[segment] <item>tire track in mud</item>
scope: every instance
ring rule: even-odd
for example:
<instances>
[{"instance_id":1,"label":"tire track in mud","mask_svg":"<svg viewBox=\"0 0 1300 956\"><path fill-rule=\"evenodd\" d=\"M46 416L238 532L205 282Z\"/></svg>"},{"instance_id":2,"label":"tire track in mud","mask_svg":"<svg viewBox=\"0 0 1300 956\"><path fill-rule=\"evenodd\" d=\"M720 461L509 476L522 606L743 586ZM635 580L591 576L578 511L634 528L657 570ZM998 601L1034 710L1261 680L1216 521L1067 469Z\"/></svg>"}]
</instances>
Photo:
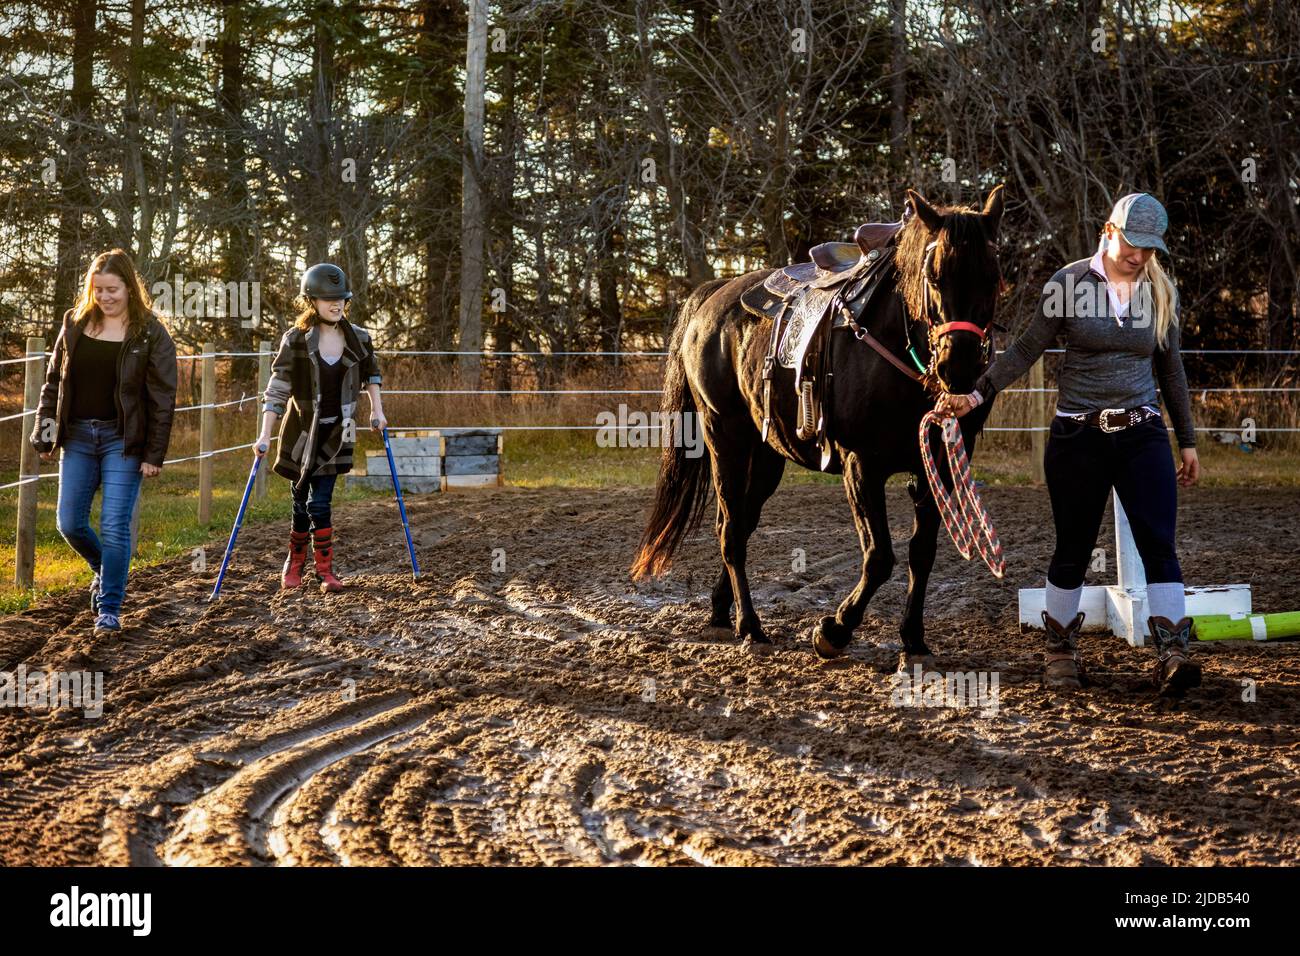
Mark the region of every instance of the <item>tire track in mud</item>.
<instances>
[{"instance_id":1,"label":"tire track in mud","mask_svg":"<svg viewBox=\"0 0 1300 956\"><path fill-rule=\"evenodd\" d=\"M267 846L267 828L272 825L271 814L278 802L326 767L365 751L391 737L419 725L438 709L437 704L415 703L384 710L367 718L347 721L343 726L293 744L243 766L224 783L192 803L182 815L171 835L159 846L159 858L167 865L249 864L263 861L274 854Z\"/></svg>"},{"instance_id":2,"label":"tire track in mud","mask_svg":"<svg viewBox=\"0 0 1300 956\"><path fill-rule=\"evenodd\" d=\"M106 666L104 717L15 712L0 720L0 862L283 865L396 864L699 865L820 863L1065 864L1284 863L1299 855L1300 660L1296 644L1200 647L1206 683L1179 705L1159 704L1145 687L1151 651L1090 635L1086 651L1099 686L1074 697L1047 693L1036 686L1041 648L1015 626L1015 588L1038 585L1053 547L1045 492L991 487L985 493L1008 551L1008 578L997 583L942 541L927 602L927 635L942 670L995 670L1003 679L998 713L890 706L912 512L902 488L888 491L897 572L878 592L845 660L824 666L809 653L803 633L855 583L861 560L839 488L800 486L779 491L751 544L750 573L759 612L778 649L762 661L703 628L719 560L711 533L689 537L672 576L636 586L626 576L647 494L641 489L512 489L411 501L409 511L426 575L411 584L391 503L353 504L338 517L339 563L354 585L340 595L276 592L279 536L269 528L249 528L219 605L205 604L211 576L189 574L188 562L136 572L122 639L92 641L82 594L0 621L0 660L52 667L84 658ZM1193 491L1179 505L1231 519L1193 522L1183 566L1189 580L1251 579L1259 609L1300 608L1300 560L1281 550L1277 514L1300 514L1300 494ZM1223 568L1231 553L1251 554L1251 568ZM1255 703L1240 700L1243 678L1259 685ZM494 547L506 548L507 571L492 569ZM806 571L793 571L792 547L805 549Z\"/></svg>"},{"instance_id":3,"label":"tire track in mud","mask_svg":"<svg viewBox=\"0 0 1300 956\"><path fill-rule=\"evenodd\" d=\"M410 694L392 694L359 700L335 709L331 701L318 699L272 718L272 729L258 731L256 720L232 732L197 742L141 768L143 780L116 797L114 807L105 815L100 853L114 863L148 864L198 862L186 858L177 834L194 834L198 843L215 843L214 833L228 841L238 862L249 862L257 835L248 828L257 822L255 811L280 787L291 786L294 774L310 769L314 760L328 766L331 755L381 739L394 712L409 704ZM241 811L248 826L239 823Z\"/></svg>"}]
</instances>

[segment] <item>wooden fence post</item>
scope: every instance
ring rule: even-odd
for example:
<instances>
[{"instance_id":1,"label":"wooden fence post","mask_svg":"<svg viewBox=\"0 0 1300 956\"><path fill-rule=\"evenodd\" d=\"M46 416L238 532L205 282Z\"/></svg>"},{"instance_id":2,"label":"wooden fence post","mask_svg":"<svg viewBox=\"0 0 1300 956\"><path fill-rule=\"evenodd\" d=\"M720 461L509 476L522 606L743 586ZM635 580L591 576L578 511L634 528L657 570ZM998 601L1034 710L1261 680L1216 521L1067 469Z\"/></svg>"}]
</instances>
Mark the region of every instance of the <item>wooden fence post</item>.
<instances>
[{"instance_id":1,"label":"wooden fence post","mask_svg":"<svg viewBox=\"0 0 1300 956\"><path fill-rule=\"evenodd\" d=\"M215 451L215 411L214 407L216 391L215 346L210 342L205 342L202 347L200 434L200 453L206 457L199 458L199 497L198 520L201 525L208 525L210 521L214 462L210 452Z\"/></svg>"},{"instance_id":2,"label":"wooden fence post","mask_svg":"<svg viewBox=\"0 0 1300 956\"><path fill-rule=\"evenodd\" d=\"M23 480L39 476L40 466L38 453L27 439L30 433L29 418L34 419L39 402L44 370L44 337L33 336L27 338L26 350L24 399L23 404L24 416L20 421L21 441L19 479ZM15 561L15 583L19 589L30 589L34 583L35 553L35 537L39 481L31 481L18 487L18 498Z\"/></svg>"},{"instance_id":3,"label":"wooden fence post","mask_svg":"<svg viewBox=\"0 0 1300 956\"><path fill-rule=\"evenodd\" d=\"M1048 424L1046 413L1046 393L1040 390L1044 387L1044 360L1041 356L1030 368L1029 387L1038 390L1031 393L1029 406L1031 410L1029 418L1031 426L1037 428ZM1046 482L1044 462L1046 435L1043 431L1030 431L1032 467L1035 481L1041 484Z\"/></svg>"},{"instance_id":4,"label":"wooden fence post","mask_svg":"<svg viewBox=\"0 0 1300 956\"><path fill-rule=\"evenodd\" d=\"M269 383L271 373L272 353L272 342L262 340L259 344L258 369L258 387L256 407L255 411L256 433L260 434L262 416L261 407L261 399L264 394ZM254 494L257 499L264 499L266 495L267 484L266 475L272 461L263 462L263 467L259 468L255 481Z\"/></svg>"}]
</instances>

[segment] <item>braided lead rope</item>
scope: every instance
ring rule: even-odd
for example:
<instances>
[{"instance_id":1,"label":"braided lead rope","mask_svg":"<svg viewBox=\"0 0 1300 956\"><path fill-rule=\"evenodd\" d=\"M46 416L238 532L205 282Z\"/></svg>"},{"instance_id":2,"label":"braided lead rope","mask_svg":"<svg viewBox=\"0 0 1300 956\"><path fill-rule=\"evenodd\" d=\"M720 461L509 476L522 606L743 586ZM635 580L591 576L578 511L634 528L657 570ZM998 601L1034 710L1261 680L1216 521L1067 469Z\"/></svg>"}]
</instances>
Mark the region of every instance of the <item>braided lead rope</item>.
<instances>
[{"instance_id":1,"label":"braided lead rope","mask_svg":"<svg viewBox=\"0 0 1300 956\"><path fill-rule=\"evenodd\" d=\"M996 578L1002 578L1005 571L1005 561L1001 544L987 511L975 488L960 429L955 426L950 430L943 428L945 419L933 410L924 414L919 427L920 450L927 478L937 503L944 524L962 558L970 561L973 551L978 551L983 561ZM928 438L928 430L931 425L940 425L953 479L955 498L949 494L942 483Z\"/></svg>"}]
</instances>

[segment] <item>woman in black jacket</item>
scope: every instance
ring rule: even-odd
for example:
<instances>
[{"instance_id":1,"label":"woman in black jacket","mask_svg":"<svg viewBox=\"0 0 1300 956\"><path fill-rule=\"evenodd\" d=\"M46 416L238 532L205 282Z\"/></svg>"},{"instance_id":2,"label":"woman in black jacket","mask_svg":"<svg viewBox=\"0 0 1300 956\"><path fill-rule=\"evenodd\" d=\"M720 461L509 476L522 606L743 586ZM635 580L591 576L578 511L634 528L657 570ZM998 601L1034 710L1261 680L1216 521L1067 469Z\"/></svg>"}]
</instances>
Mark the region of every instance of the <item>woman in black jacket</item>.
<instances>
[{"instance_id":1,"label":"woman in black jacket","mask_svg":"<svg viewBox=\"0 0 1300 956\"><path fill-rule=\"evenodd\" d=\"M283 416L274 471L292 482L293 514L289 548L281 579L283 590L301 587L308 539L312 538L316 572L323 592L336 592L343 587L333 568L332 496L338 475L351 471L359 394L364 388L369 398L371 420L386 428L380 389L382 378L369 333L345 319L346 307L352 296L345 272L331 263L320 263L308 269L300 281L300 312L294 325L282 338L265 394L262 430L255 446L255 456L264 454L278 418Z\"/></svg>"},{"instance_id":2,"label":"woman in black jacket","mask_svg":"<svg viewBox=\"0 0 1300 956\"><path fill-rule=\"evenodd\" d=\"M47 371L31 440L43 460L52 460L55 451L61 449L57 519L59 531L92 568L91 601L95 633L118 632L131 555L131 526L142 477L154 477L161 471L169 442L177 383L175 348L171 337L157 316L129 255L120 248L99 254L87 270L77 302L64 316ZM99 534L90 525L91 505L96 492L102 491Z\"/></svg>"}]
</instances>

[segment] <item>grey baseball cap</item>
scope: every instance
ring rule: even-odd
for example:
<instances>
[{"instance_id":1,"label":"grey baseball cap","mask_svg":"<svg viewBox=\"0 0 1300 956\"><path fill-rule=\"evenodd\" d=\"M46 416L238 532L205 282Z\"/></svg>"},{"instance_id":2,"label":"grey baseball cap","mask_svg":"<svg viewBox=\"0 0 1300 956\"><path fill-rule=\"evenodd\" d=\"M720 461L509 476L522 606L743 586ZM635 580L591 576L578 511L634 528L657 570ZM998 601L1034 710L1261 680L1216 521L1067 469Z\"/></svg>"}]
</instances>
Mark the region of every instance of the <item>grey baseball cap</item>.
<instances>
[{"instance_id":1,"label":"grey baseball cap","mask_svg":"<svg viewBox=\"0 0 1300 956\"><path fill-rule=\"evenodd\" d=\"M1167 212L1161 203L1150 194L1138 192L1125 195L1116 202L1108 218L1120 231L1125 241L1133 246L1141 248L1157 248L1168 255L1169 251L1162 238L1168 224Z\"/></svg>"}]
</instances>

